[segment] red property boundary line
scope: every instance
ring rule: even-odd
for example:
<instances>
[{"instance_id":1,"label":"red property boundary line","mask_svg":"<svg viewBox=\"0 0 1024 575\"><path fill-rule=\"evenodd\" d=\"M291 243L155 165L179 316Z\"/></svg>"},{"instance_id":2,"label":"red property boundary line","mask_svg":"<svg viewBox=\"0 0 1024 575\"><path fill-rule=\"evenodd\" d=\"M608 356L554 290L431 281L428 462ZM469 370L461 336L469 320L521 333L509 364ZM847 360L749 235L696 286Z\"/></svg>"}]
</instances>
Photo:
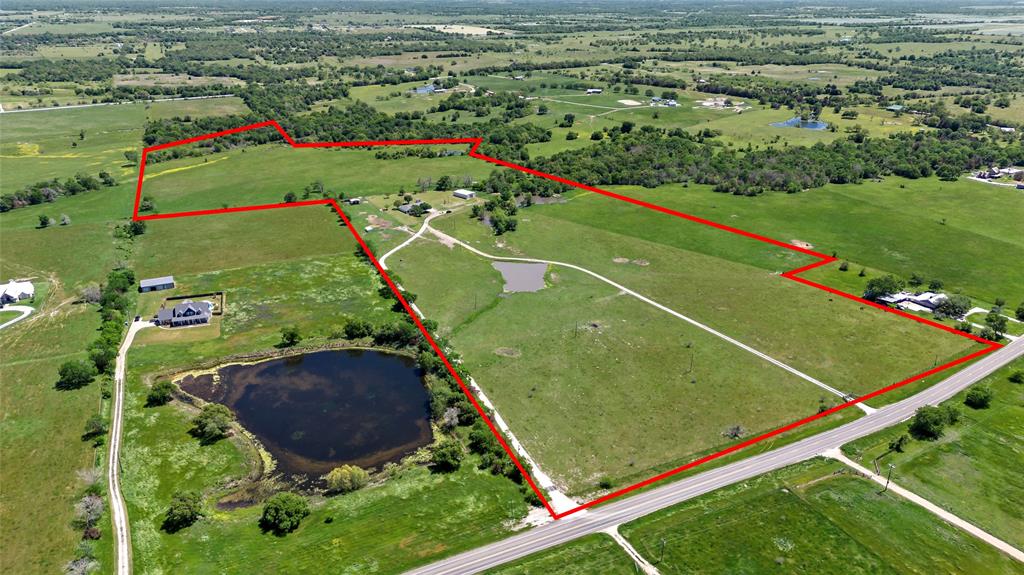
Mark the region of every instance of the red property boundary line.
<instances>
[{"instance_id":1,"label":"red property boundary line","mask_svg":"<svg viewBox=\"0 0 1024 575\"><path fill-rule=\"evenodd\" d=\"M482 154L477 151L483 140L478 138L333 142L296 142L274 119L263 122L144 148L142 153L132 219L137 220L152 220L317 205L330 205L340 217L429 344L433 349L554 519L559 519L581 510L594 506L799 427L895 389L972 360L1000 348L1001 344L959 331L931 320L879 304L800 277L801 273L834 262L837 258L754 233L556 176ZM470 157L599 194L662 213L694 222L818 258L817 262L782 273L783 277L929 326L973 340L987 347L821 412L759 435L725 449L592 500L567 511L556 512L450 362L355 228L336 200L326 199L157 214L139 216L147 154L156 151L265 127L273 127L292 148L367 147L397 145L418 145L470 144Z\"/></svg>"}]
</instances>

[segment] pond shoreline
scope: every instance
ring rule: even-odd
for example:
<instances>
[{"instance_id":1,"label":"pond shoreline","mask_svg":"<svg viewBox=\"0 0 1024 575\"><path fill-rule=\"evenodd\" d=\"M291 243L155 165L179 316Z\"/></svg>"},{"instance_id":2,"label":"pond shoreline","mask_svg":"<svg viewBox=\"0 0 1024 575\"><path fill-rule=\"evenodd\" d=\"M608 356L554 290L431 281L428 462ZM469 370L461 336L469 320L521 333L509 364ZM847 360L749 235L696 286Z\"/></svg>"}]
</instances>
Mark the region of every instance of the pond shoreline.
<instances>
[{"instance_id":1,"label":"pond shoreline","mask_svg":"<svg viewBox=\"0 0 1024 575\"><path fill-rule=\"evenodd\" d=\"M277 491L283 486L312 495L323 494L325 490L319 475L286 475L280 467L280 461L257 436L240 421L237 412L232 426L236 431L230 439L237 442L247 461L250 470L247 474L228 483L218 497L217 507L225 509L255 505L266 496L266 491ZM219 384L219 373L222 369L235 366L250 366L325 352L370 352L412 360L416 369L421 369L415 362L416 356L412 351L343 341L317 345L270 349L221 357L211 361L197 362L193 367L170 369L152 373L145 378L149 384L166 378L175 384L175 399L192 412L211 402L184 389L181 384L187 377L213 376L215 384ZM438 440L439 430L428 412L426 420L431 436L428 443L386 465L391 466L419 465L427 460L430 447ZM421 375L420 383L429 395L429 382ZM374 465L367 470L379 474L385 467Z\"/></svg>"}]
</instances>

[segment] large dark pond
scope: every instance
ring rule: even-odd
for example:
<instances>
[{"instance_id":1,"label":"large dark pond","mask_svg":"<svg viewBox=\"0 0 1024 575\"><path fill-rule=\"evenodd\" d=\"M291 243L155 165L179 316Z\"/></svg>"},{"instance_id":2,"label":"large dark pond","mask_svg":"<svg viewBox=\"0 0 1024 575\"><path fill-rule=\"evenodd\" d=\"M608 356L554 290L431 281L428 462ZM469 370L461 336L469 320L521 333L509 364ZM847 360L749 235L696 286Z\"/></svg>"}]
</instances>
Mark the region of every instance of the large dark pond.
<instances>
[{"instance_id":1,"label":"large dark pond","mask_svg":"<svg viewBox=\"0 0 1024 575\"><path fill-rule=\"evenodd\" d=\"M288 475L301 474L313 479L346 462L367 468L398 460L431 441L429 398L414 360L403 356L367 350L332 350L271 360L249 365L228 365L219 370L219 383L210 375L184 378L179 384L185 391L200 398L228 406L243 426L258 438L278 462L278 470Z\"/></svg>"}]
</instances>

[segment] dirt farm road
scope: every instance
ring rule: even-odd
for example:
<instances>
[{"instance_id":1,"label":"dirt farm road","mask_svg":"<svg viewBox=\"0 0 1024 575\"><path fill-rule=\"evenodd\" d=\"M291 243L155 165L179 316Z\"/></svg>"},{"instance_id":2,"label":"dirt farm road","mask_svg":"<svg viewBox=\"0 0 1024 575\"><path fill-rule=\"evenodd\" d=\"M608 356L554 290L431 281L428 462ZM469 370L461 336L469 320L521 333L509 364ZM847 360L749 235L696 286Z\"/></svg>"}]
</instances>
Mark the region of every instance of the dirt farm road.
<instances>
[{"instance_id":1,"label":"dirt farm road","mask_svg":"<svg viewBox=\"0 0 1024 575\"><path fill-rule=\"evenodd\" d=\"M390 256L416 239L425 231L429 231L445 244L458 245L475 254L490 260L533 263L540 263L565 267L585 273L643 302L686 322L797 376L846 401L851 400L851 396L760 351L702 323L678 312L591 270L569 263L540 259L497 256L486 253L471 246L430 226L430 221L436 214L431 214L414 236L384 256ZM856 403L857 407L866 413L872 413L874 409L862 403Z\"/></svg>"},{"instance_id":2,"label":"dirt farm road","mask_svg":"<svg viewBox=\"0 0 1024 575\"><path fill-rule=\"evenodd\" d=\"M130 575L132 571L130 527L126 506L120 488L120 460L119 455L122 432L124 392L126 369L126 356L137 332L154 325L147 321L137 321L130 324L129 329L118 351L115 365L113 406L112 410L108 462L108 489L111 511L111 519L115 541L116 575Z\"/></svg>"}]
</instances>

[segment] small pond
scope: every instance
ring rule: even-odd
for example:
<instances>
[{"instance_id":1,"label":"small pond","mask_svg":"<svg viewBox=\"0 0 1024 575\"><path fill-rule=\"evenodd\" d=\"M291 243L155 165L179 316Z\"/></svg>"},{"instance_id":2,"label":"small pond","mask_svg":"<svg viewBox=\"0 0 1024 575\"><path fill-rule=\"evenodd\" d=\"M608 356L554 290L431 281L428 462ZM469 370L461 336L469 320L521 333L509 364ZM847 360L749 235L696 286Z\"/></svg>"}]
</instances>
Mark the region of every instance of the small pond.
<instances>
[{"instance_id":1,"label":"small pond","mask_svg":"<svg viewBox=\"0 0 1024 575\"><path fill-rule=\"evenodd\" d=\"M547 270L547 264L541 263L526 263L498 261L491 263L493 267L501 273L505 282L504 291L509 292L535 292L545 288L544 277Z\"/></svg>"},{"instance_id":2,"label":"small pond","mask_svg":"<svg viewBox=\"0 0 1024 575\"><path fill-rule=\"evenodd\" d=\"M312 480L341 464L352 464L367 468L398 460L432 441L428 392L413 358L369 350L332 350L280 358L247 365L228 365L218 369L219 382L211 375L187 376L179 382L183 390L204 400L224 404L232 410L243 427L256 436L277 462L277 470L287 475L305 475Z\"/></svg>"},{"instance_id":3,"label":"small pond","mask_svg":"<svg viewBox=\"0 0 1024 575\"><path fill-rule=\"evenodd\" d=\"M815 130L824 130L828 128L829 123L818 120L805 120L798 116L783 122L775 122L770 124L770 126L784 128L791 127Z\"/></svg>"}]
</instances>

